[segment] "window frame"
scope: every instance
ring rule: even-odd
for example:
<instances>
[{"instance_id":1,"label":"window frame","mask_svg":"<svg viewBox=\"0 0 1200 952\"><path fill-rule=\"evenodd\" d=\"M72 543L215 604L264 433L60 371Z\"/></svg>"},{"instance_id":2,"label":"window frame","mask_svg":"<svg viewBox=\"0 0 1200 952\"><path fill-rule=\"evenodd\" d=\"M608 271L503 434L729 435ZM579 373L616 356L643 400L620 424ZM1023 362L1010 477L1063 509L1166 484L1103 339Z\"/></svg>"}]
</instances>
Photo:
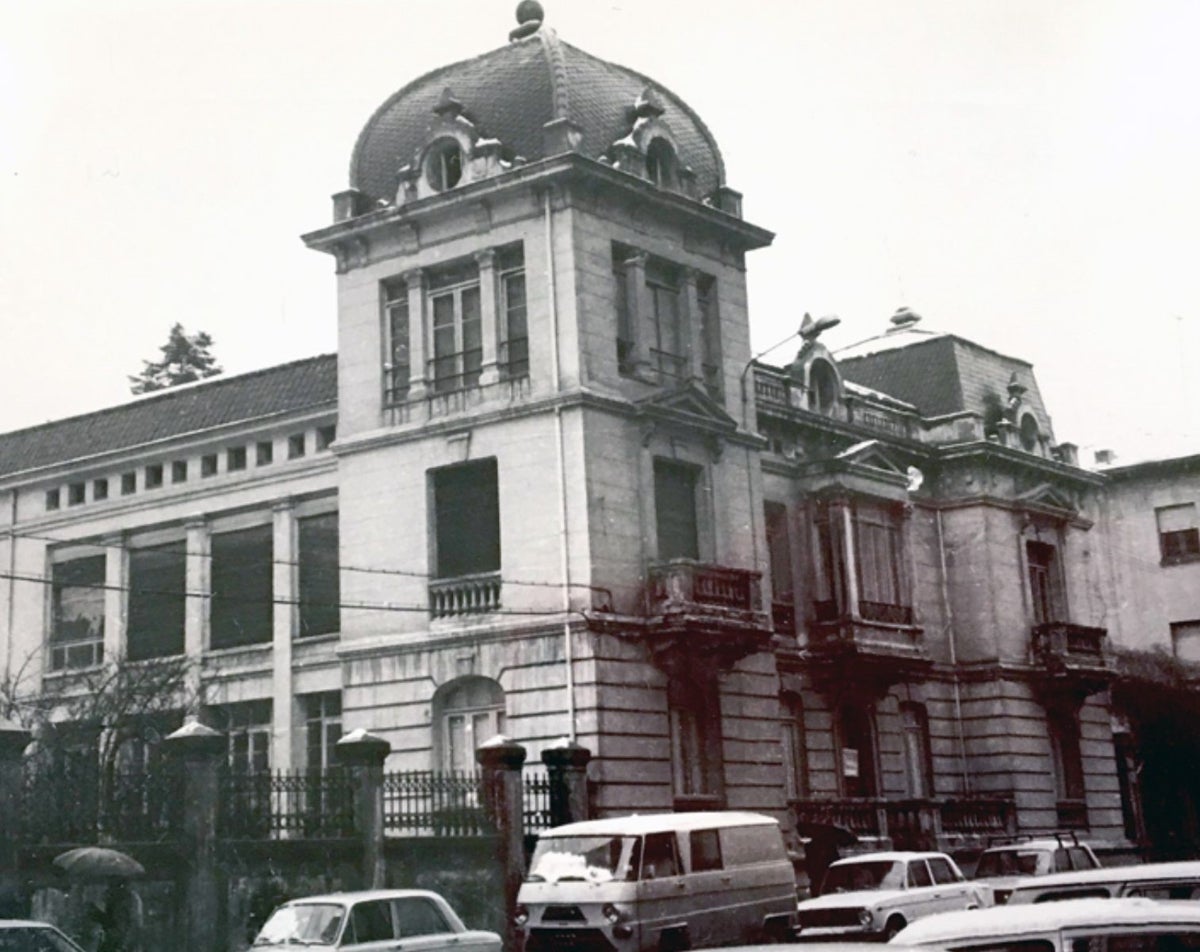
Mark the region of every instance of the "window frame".
<instances>
[{"instance_id":1,"label":"window frame","mask_svg":"<svg viewBox=\"0 0 1200 952\"><path fill-rule=\"evenodd\" d=\"M338 509L330 511L296 515L296 638L317 637L341 632L340 544L340 527Z\"/></svg>"},{"instance_id":2,"label":"window frame","mask_svg":"<svg viewBox=\"0 0 1200 952\"><path fill-rule=\"evenodd\" d=\"M483 368L483 304L479 268L474 262L459 262L437 269L430 269L426 281L425 302L429 325L429 390L436 395L443 395L479 386ZM441 321L438 311L441 301L449 301L448 321ZM463 302L473 296L473 313L468 316ZM447 340L451 350L438 352ZM472 332L468 340L468 328Z\"/></svg>"},{"instance_id":3,"label":"window frame","mask_svg":"<svg viewBox=\"0 0 1200 952\"><path fill-rule=\"evenodd\" d=\"M526 280L523 244L511 249L499 249L497 256L497 311L500 316L501 336L500 372L503 379L519 379L529 376L530 368L528 310L528 286ZM520 287L519 301L515 300L514 289Z\"/></svg>"},{"instance_id":4,"label":"window frame","mask_svg":"<svg viewBox=\"0 0 1200 952\"><path fill-rule=\"evenodd\" d=\"M384 381L384 401L389 404L403 402L409 394L412 383L412 332L408 282L399 276L382 281L380 288L385 350Z\"/></svg>"},{"instance_id":5,"label":"window frame","mask_svg":"<svg viewBox=\"0 0 1200 952\"><path fill-rule=\"evenodd\" d=\"M1155 519L1160 551L1161 565L1180 564L1200 560L1200 520L1195 502L1185 502L1155 507ZM1164 523L1174 526L1178 528L1164 528Z\"/></svg>"},{"instance_id":6,"label":"window frame","mask_svg":"<svg viewBox=\"0 0 1200 952\"><path fill-rule=\"evenodd\" d=\"M49 672L55 673L94 667L103 663L106 623L107 553L80 550L72 554L56 554L52 559L48 574L51 582L48 588L48 634L46 640ZM77 590L88 593L85 606L91 614L77 615L71 622L82 619L89 625L85 636L67 637L63 627L63 592ZM77 572L82 577L59 580L60 569L64 577ZM72 663L72 658L78 658L80 663ZM92 625L98 620L98 626L93 630Z\"/></svg>"},{"instance_id":7,"label":"window frame","mask_svg":"<svg viewBox=\"0 0 1200 952\"><path fill-rule=\"evenodd\" d=\"M187 556L186 539L179 539L131 547L128 552L128 578L126 594L126 656L131 662L178 656L185 653L187 589ZM178 563L178 586L173 586L174 578L164 582L163 578L169 574L162 562L172 560L176 555ZM141 558L160 557L160 564L139 569L138 563ZM143 571L149 571L151 581L144 591L136 578ZM135 650L135 643L160 650ZM161 633L168 623L172 626L167 639ZM147 625L144 632L139 623Z\"/></svg>"},{"instance_id":8,"label":"window frame","mask_svg":"<svg viewBox=\"0 0 1200 952\"><path fill-rule=\"evenodd\" d=\"M435 468L428 471L429 498L431 582L499 573L502 565L502 527L498 461L495 456Z\"/></svg>"},{"instance_id":9,"label":"window frame","mask_svg":"<svg viewBox=\"0 0 1200 952\"><path fill-rule=\"evenodd\" d=\"M273 640L274 600L274 527L269 521L241 527L213 531L209 538L210 574L210 587L208 603L208 640L210 650L234 649L270 644ZM260 546L266 543L268 555L264 566L245 557L237 558L228 567L222 564L225 555L219 551L232 537L240 537ZM241 629L247 621L255 623L250 633L237 637L224 630L218 635L218 626L227 624ZM243 588L249 581L266 582L266 589L247 597ZM252 615L253 607L262 600L266 604L257 618ZM231 590L221 590L226 579L231 583ZM249 573L256 569L259 577L255 580ZM242 612L249 616L238 619Z\"/></svg>"},{"instance_id":10,"label":"window frame","mask_svg":"<svg viewBox=\"0 0 1200 952\"><path fill-rule=\"evenodd\" d=\"M703 467L683 460L656 456L653 460L653 481L655 524L655 558L660 562L682 559L701 560L701 514L699 497L705 475ZM681 482L672 484L677 477Z\"/></svg>"}]
</instances>

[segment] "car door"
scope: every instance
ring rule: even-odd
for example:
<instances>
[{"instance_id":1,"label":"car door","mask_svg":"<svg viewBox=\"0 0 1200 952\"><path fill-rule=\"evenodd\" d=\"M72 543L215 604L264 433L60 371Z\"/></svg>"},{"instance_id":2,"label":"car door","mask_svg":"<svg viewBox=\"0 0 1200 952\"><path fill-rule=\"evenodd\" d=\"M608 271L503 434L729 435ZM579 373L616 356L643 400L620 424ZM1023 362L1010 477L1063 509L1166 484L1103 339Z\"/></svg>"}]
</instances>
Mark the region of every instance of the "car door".
<instances>
[{"instance_id":1,"label":"car door","mask_svg":"<svg viewBox=\"0 0 1200 952\"><path fill-rule=\"evenodd\" d=\"M638 891L640 908L642 912L642 947L657 947L661 945L668 948L685 947L691 944L687 929L689 901L687 877L683 875L682 861L675 831L645 834ZM665 929L669 935L662 936Z\"/></svg>"},{"instance_id":2,"label":"car door","mask_svg":"<svg viewBox=\"0 0 1200 952\"><path fill-rule=\"evenodd\" d=\"M352 906L349 919L344 931L339 948L354 952L381 952L394 949L396 942L390 902L385 899L359 901Z\"/></svg>"},{"instance_id":3,"label":"car door","mask_svg":"<svg viewBox=\"0 0 1200 952\"><path fill-rule=\"evenodd\" d=\"M459 935L447 921L438 907L428 898L419 896L392 898L391 905L397 940L393 947L407 952L441 952L452 949L461 950Z\"/></svg>"},{"instance_id":4,"label":"car door","mask_svg":"<svg viewBox=\"0 0 1200 952\"><path fill-rule=\"evenodd\" d=\"M940 856L929 856L927 860L933 880L938 912L964 909L977 904L976 897L972 888L948 858Z\"/></svg>"},{"instance_id":5,"label":"car door","mask_svg":"<svg viewBox=\"0 0 1200 952\"><path fill-rule=\"evenodd\" d=\"M940 897L933 887L933 880L924 858L908 860L906 874L906 892L904 900L906 919L910 920L942 911L944 907L940 903Z\"/></svg>"}]
</instances>

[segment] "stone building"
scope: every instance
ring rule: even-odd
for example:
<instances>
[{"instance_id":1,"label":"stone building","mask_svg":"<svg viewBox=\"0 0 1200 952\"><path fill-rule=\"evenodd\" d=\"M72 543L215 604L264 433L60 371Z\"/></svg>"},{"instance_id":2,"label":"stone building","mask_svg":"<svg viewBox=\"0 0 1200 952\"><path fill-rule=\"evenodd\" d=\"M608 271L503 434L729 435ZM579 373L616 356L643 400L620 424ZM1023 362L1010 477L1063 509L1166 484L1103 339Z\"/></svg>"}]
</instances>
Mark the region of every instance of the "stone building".
<instances>
[{"instance_id":1,"label":"stone building","mask_svg":"<svg viewBox=\"0 0 1200 952\"><path fill-rule=\"evenodd\" d=\"M1098 530L1107 478L1079 467L1073 446L1056 440L1029 363L930 329L902 309L886 333L834 354L819 340L830 321L805 321L798 356L784 368L757 363L750 352L745 257L773 236L743 218L714 136L683 100L640 73L598 59L556 37L527 2L507 45L413 80L378 108L354 144L349 187L333 197L333 222L303 237L334 260L338 293L338 353L165 391L125 405L0 436L0 636L9 673L29 693L69 697L81 673L107 663L182 656L206 716L230 734L230 758L250 768L323 765L341 731L364 726L390 740L392 768L463 769L481 740L502 731L537 752L566 735L589 749L594 809L604 814L714 806L772 811L800 828L833 821L874 842L964 844L992 831L1070 828L1124 842L1122 781L1114 745L1108 636L1116 595Z\"/></svg>"}]
</instances>

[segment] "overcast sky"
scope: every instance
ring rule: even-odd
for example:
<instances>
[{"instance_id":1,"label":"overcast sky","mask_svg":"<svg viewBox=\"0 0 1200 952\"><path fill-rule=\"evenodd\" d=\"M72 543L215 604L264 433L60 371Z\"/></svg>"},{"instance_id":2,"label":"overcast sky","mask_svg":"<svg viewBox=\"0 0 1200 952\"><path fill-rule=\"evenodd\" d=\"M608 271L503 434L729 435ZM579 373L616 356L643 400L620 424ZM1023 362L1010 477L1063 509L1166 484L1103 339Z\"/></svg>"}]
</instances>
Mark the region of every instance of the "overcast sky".
<instances>
[{"instance_id":1,"label":"overcast sky","mask_svg":"<svg viewBox=\"0 0 1200 952\"><path fill-rule=\"evenodd\" d=\"M1115 449L1123 460L1158 453L1200 452L1200 154L1200 3L1193 0L789 0L593 2L546 0L547 22L568 42L648 74L690 103L714 133L724 153L729 184L744 193L746 218L777 233L773 246L749 256L750 320L756 349L767 348L797 326L804 311L840 314L843 324L824 338L835 348L878 333L900 304L924 316L923 328L953 332L1033 363L1059 440ZM377 105L410 78L505 43L516 3L504 0L0 0L0 431L94 409L128 399L127 376L156 354L173 321L210 333L227 372L245 371L337 348L333 259L304 248L298 235L332 222L329 195L344 188L354 138ZM770 354L785 363L794 343Z\"/></svg>"}]
</instances>

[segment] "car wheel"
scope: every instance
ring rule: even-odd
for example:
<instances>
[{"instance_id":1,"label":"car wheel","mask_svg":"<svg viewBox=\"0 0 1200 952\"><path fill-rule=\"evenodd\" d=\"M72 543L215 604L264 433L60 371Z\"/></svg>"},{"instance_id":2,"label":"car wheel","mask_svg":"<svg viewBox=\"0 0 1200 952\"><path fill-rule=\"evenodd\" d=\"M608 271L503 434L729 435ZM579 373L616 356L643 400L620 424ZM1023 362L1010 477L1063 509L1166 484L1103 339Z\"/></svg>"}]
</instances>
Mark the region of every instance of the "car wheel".
<instances>
[{"instance_id":1,"label":"car wheel","mask_svg":"<svg viewBox=\"0 0 1200 952\"><path fill-rule=\"evenodd\" d=\"M883 934L884 942L889 941L905 928L906 922L902 917L894 916L887 920Z\"/></svg>"}]
</instances>

